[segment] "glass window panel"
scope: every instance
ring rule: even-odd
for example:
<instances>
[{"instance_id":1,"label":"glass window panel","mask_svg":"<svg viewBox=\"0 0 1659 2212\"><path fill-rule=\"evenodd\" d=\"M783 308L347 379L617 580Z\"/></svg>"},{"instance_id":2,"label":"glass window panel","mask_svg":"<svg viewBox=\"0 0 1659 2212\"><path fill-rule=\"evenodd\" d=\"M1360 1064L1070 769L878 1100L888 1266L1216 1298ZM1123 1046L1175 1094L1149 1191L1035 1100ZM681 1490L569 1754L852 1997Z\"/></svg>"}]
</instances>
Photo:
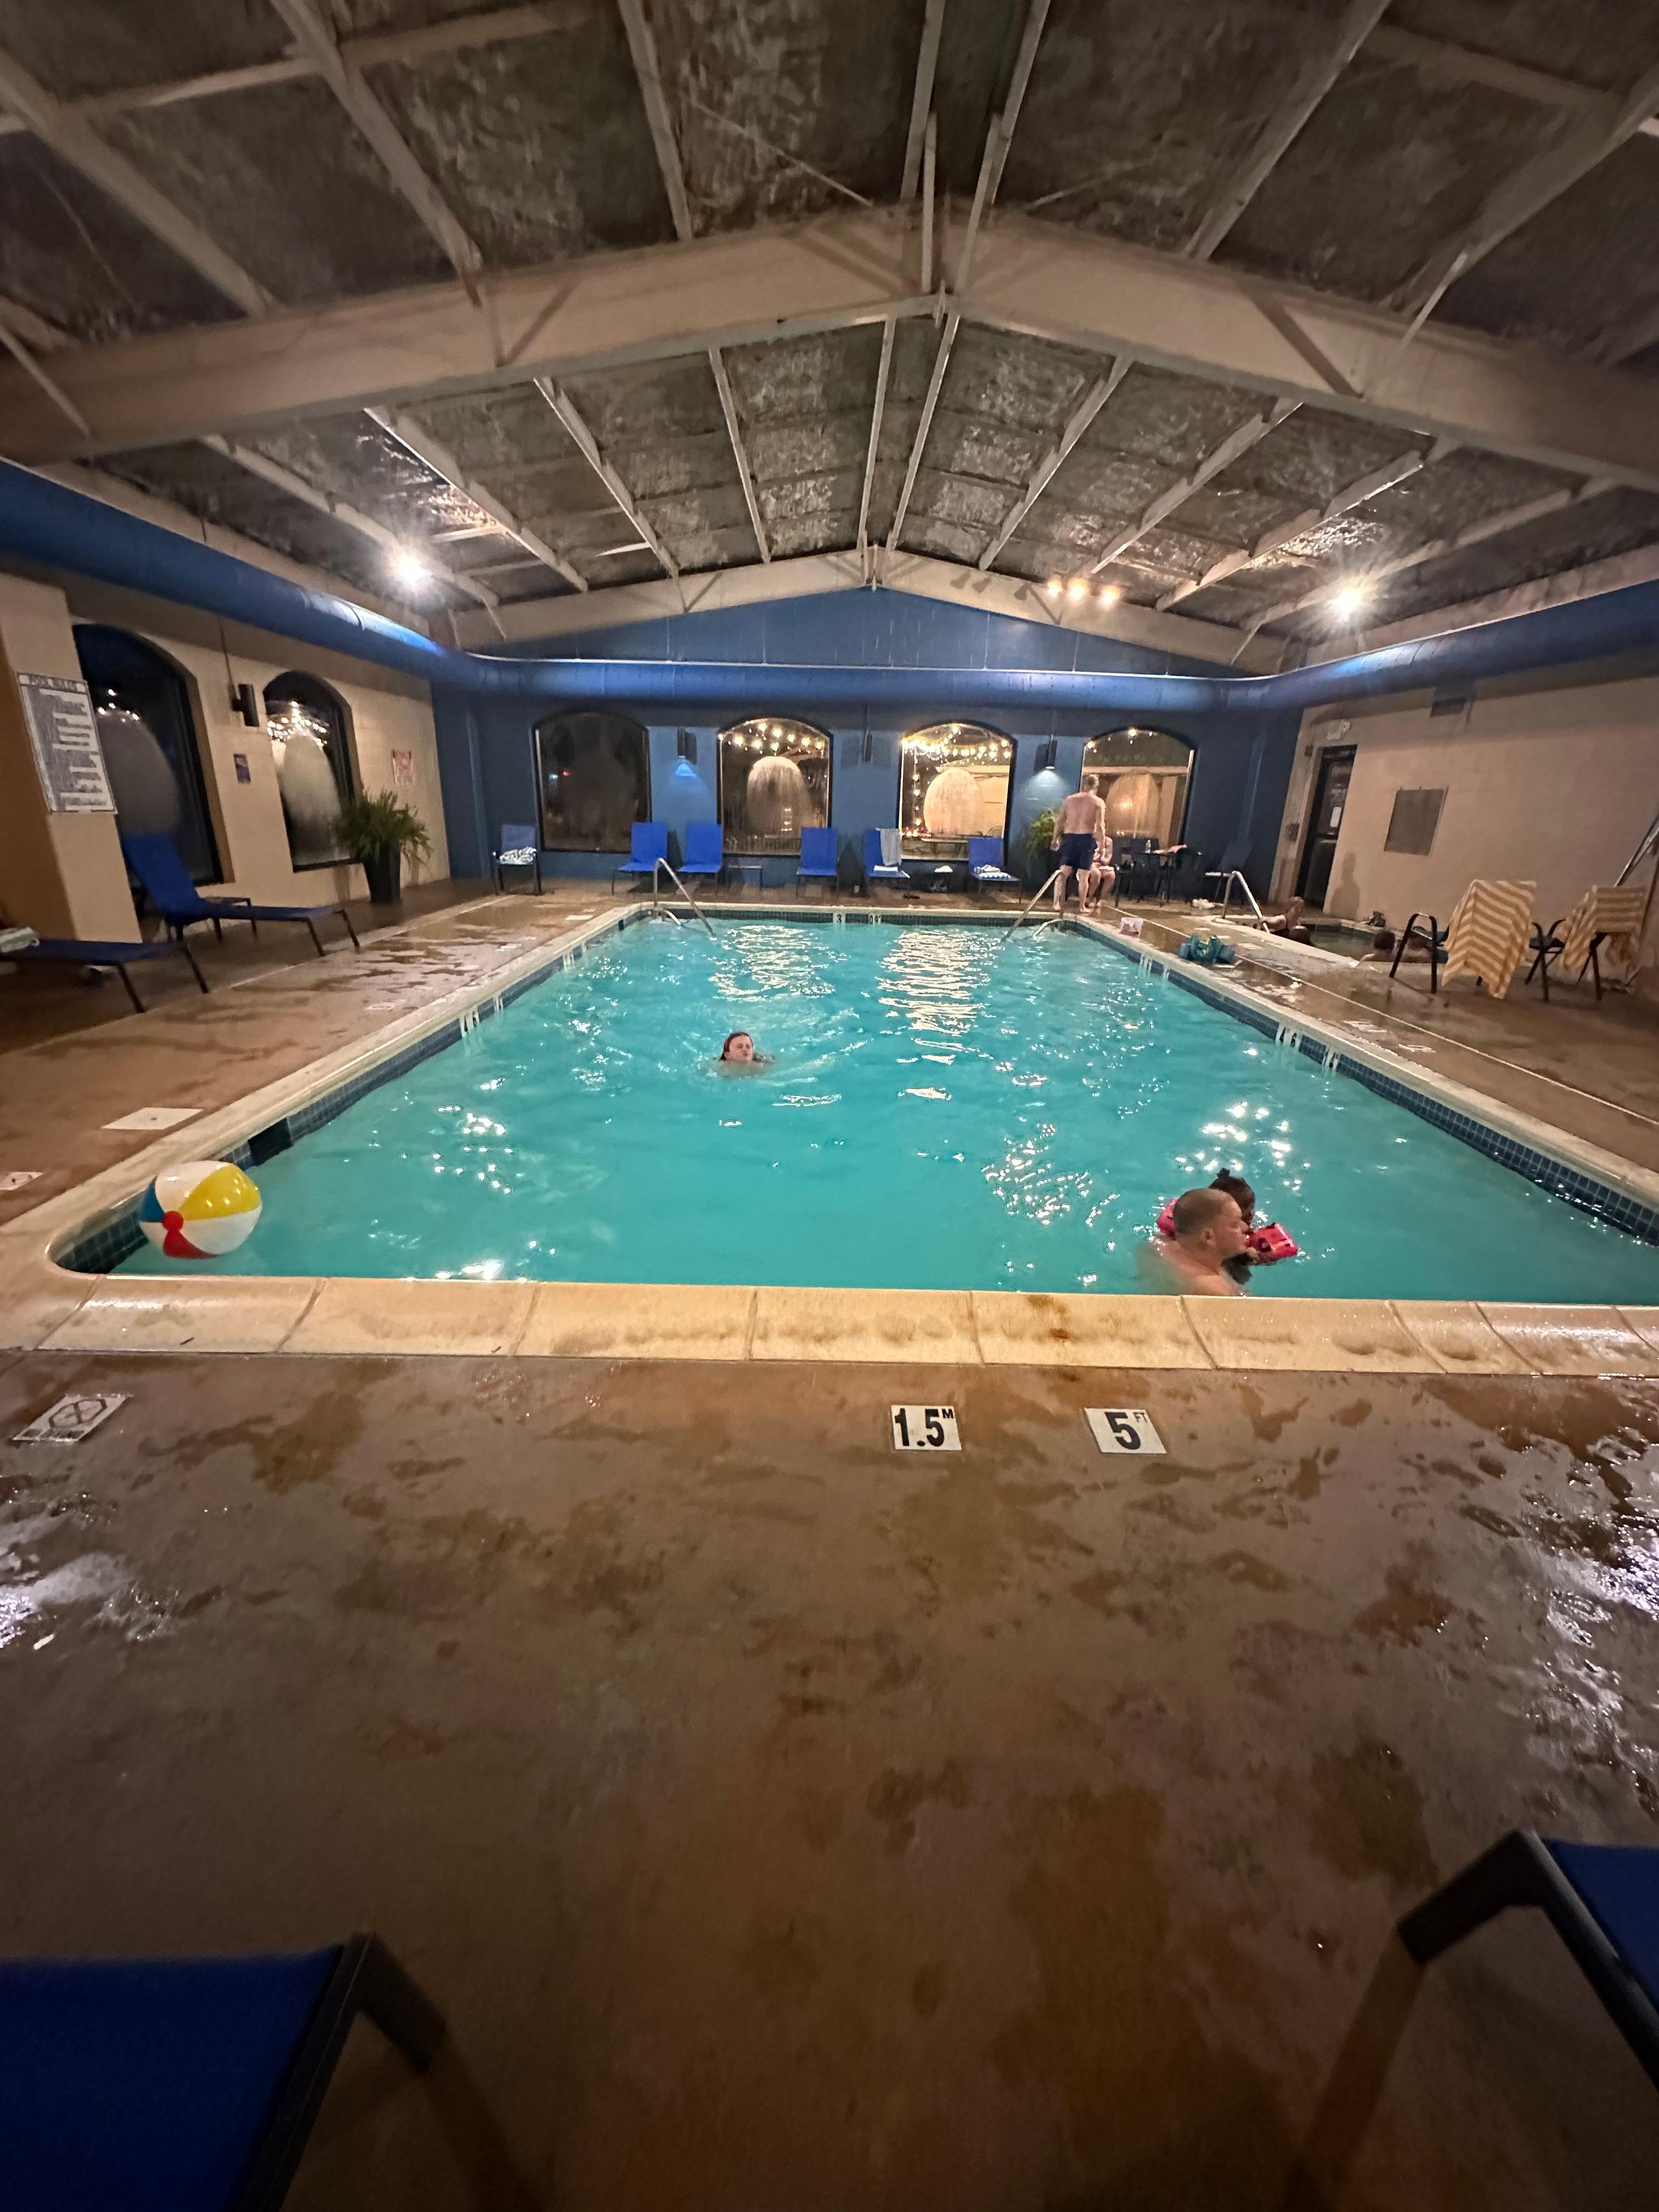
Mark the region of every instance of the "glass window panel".
<instances>
[{"instance_id":1,"label":"glass window panel","mask_svg":"<svg viewBox=\"0 0 1659 2212\"><path fill-rule=\"evenodd\" d=\"M978 725L950 722L913 732L902 739L900 793L900 823L903 853L915 858L965 859L970 836L1005 837L1014 749L1011 739Z\"/></svg>"},{"instance_id":2,"label":"glass window panel","mask_svg":"<svg viewBox=\"0 0 1659 2212\"><path fill-rule=\"evenodd\" d=\"M297 870L337 864L350 858L338 842L335 824L340 807L352 796L353 782L344 707L333 691L321 681L298 671L274 678L264 691L267 730L272 750L292 865Z\"/></svg>"},{"instance_id":3,"label":"glass window panel","mask_svg":"<svg viewBox=\"0 0 1659 2212\"><path fill-rule=\"evenodd\" d=\"M138 636L104 625L80 624L74 630L78 659L93 700L121 833L167 835L196 884L223 881L202 767L189 685L173 665Z\"/></svg>"},{"instance_id":4,"label":"glass window panel","mask_svg":"<svg viewBox=\"0 0 1659 2212\"><path fill-rule=\"evenodd\" d=\"M1155 848L1178 843L1184 822L1193 748L1185 741L1159 731L1127 726L1090 739L1085 748L1081 787L1097 791L1105 805L1107 830L1115 841L1136 840Z\"/></svg>"},{"instance_id":5,"label":"glass window panel","mask_svg":"<svg viewBox=\"0 0 1659 2212\"><path fill-rule=\"evenodd\" d=\"M830 817L831 739L825 732L804 723L780 717L759 717L743 721L721 732L719 740L719 788L725 844L729 851L750 854L799 855L802 828L827 826Z\"/></svg>"},{"instance_id":6,"label":"glass window panel","mask_svg":"<svg viewBox=\"0 0 1659 2212\"><path fill-rule=\"evenodd\" d=\"M583 710L547 719L536 728L543 849L625 853L629 849L633 823L650 820L650 788L647 732L631 719L603 711Z\"/></svg>"}]
</instances>

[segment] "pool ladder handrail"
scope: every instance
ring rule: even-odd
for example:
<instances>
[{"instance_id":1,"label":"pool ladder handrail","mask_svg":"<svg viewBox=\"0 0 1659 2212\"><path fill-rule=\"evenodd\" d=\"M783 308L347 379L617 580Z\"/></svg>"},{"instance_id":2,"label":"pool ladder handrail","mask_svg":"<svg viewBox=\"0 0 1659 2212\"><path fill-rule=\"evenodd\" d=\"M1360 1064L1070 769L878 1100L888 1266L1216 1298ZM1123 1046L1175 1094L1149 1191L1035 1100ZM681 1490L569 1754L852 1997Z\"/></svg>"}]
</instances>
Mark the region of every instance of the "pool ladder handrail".
<instances>
[{"instance_id":1,"label":"pool ladder handrail","mask_svg":"<svg viewBox=\"0 0 1659 2212\"><path fill-rule=\"evenodd\" d=\"M1021 912L1009 927L1008 939L1012 938L1064 871L1063 864L1054 869ZM1043 927L1050 926L1046 922Z\"/></svg>"},{"instance_id":2,"label":"pool ladder handrail","mask_svg":"<svg viewBox=\"0 0 1659 2212\"><path fill-rule=\"evenodd\" d=\"M1223 924L1227 921L1234 884L1237 885L1250 909L1255 921L1265 932L1270 927L1252 890L1240 871L1234 869L1227 872L1224 880L1221 916Z\"/></svg>"},{"instance_id":3,"label":"pool ladder handrail","mask_svg":"<svg viewBox=\"0 0 1659 2212\"><path fill-rule=\"evenodd\" d=\"M712 939L714 935L712 926L696 901L665 856L659 855L653 863L652 908L653 912L660 909L659 891L658 871L665 870L684 898ZM678 922L680 918L670 913L669 918Z\"/></svg>"}]
</instances>

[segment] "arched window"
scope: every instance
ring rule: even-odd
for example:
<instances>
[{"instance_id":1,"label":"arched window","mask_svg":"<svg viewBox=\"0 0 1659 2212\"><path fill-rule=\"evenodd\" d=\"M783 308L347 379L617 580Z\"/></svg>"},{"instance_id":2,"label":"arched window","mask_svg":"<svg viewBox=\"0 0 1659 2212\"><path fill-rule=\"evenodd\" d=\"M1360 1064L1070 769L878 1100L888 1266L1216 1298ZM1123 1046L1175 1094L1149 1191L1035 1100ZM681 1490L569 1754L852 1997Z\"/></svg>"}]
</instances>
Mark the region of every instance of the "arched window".
<instances>
[{"instance_id":1,"label":"arched window","mask_svg":"<svg viewBox=\"0 0 1659 2212\"><path fill-rule=\"evenodd\" d=\"M1005 836L1014 749L1012 740L981 726L947 722L907 734L901 745L900 823L905 854L945 860L965 857L970 836Z\"/></svg>"},{"instance_id":2,"label":"arched window","mask_svg":"<svg viewBox=\"0 0 1659 2212\"><path fill-rule=\"evenodd\" d=\"M348 858L334 833L339 808L353 795L353 781L344 705L322 681L298 671L272 679L263 694L292 864L296 870L337 863Z\"/></svg>"},{"instance_id":3,"label":"arched window","mask_svg":"<svg viewBox=\"0 0 1659 2212\"><path fill-rule=\"evenodd\" d=\"M84 623L75 628L77 656L93 700L120 831L128 836L161 834L170 837L195 883L216 883L223 879L203 772L190 688L178 668L143 639L112 627Z\"/></svg>"},{"instance_id":4,"label":"arched window","mask_svg":"<svg viewBox=\"0 0 1659 2212\"><path fill-rule=\"evenodd\" d=\"M1130 726L1089 739L1085 748L1082 787L1097 788L1105 805L1107 830L1115 841L1137 838L1158 848L1179 842L1185 816L1193 748L1182 739L1158 731Z\"/></svg>"},{"instance_id":5,"label":"arched window","mask_svg":"<svg viewBox=\"0 0 1659 2212\"><path fill-rule=\"evenodd\" d=\"M647 732L630 719L610 712L583 710L548 718L536 727L542 847L549 850L627 852L633 823L651 818Z\"/></svg>"},{"instance_id":6,"label":"arched window","mask_svg":"<svg viewBox=\"0 0 1659 2212\"><path fill-rule=\"evenodd\" d=\"M826 733L804 723L780 717L759 717L738 723L720 732L719 742L720 805L726 848L748 854L799 854L803 827L827 827L830 817L831 741Z\"/></svg>"}]
</instances>

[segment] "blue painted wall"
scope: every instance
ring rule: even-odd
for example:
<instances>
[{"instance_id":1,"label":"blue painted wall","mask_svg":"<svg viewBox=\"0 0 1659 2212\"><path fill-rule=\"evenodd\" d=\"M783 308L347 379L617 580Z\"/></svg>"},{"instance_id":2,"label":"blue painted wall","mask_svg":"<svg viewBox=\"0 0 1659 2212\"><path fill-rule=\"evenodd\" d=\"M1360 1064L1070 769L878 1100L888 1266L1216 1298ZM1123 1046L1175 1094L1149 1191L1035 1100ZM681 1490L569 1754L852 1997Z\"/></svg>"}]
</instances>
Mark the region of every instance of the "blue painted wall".
<instances>
[{"instance_id":1,"label":"blue painted wall","mask_svg":"<svg viewBox=\"0 0 1659 2212\"><path fill-rule=\"evenodd\" d=\"M1211 674L1212 665L1033 622L895 592L855 591L742 608L661 617L510 649L526 657L864 667L1048 668ZM1258 895L1267 889L1300 720L1293 713L1163 716L1157 725L1195 747L1185 836L1214 861L1233 849ZM437 691L434 702L452 866L456 873L484 873L501 822L537 818L532 704ZM831 818L842 841L860 844L866 828L891 826L896 819L899 738L907 730L963 713L942 699L937 716L917 711L900 718L874 703L854 726L843 711L811 715L835 738ZM1015 846L1032 817L1079 785L1085 740L1122 721L1052 712L984 717L1016 742L1009 832ZM671 854L678 859L689 822L715 817L719 715L697 726L696 766L678 758L678 728L654 726L645 710L638 717L650 730L652 814L671 830ZM552 872L607 878L619 856L561 854L547 856ZM872 737L872 760L842 763L842 738ZM1056 768L1039 775L1035 756L1050 737L1058 741ZM769 862L768 884L793 881L793 861Z\"/></svg>"}]
</instances>

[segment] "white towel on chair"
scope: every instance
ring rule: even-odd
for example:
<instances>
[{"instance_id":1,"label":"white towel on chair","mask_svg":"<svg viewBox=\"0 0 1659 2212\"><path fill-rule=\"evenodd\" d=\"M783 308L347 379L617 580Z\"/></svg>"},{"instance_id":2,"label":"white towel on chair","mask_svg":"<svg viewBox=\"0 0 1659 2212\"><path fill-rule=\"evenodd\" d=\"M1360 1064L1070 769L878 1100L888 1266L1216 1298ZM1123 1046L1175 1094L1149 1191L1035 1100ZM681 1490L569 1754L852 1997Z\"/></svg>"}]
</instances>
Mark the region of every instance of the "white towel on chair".
<instances>
[{"instance_id":1,"label":"white towel on chair","mask_svg":"<svg viewBox=\"0 0 1659 2212\"><path fill-rule=\"evenodd\" d=\"M1502 999L1529 945L1536 882L1474 879L1458 902L1448 923L1447 950L1441 978L1446 981L1465 974L1480 977L1492 997Z\"/></svg>"},{"instance_id":2,"label":"white towel on chair","mask_svg":"<svg viewBox=\"0 0 1659 2212\"><path fill-rule=\"evenodd\" d=\"M902 832L896 828L881 830L879 833L881 863L884 866L896 867L900 864L902 854Z\"/></svg>"},{"instance_id":3,"label":"white towel on chair","mask_svg":"<svg viewBox=\"0 0 1659 2212\"><path fill-rule=\"evenodd\" d=\"M1591 945L1599 935L1604 940L1598 952L1598 962L1604 981L1620 978L1634 970L1647 896L1646 887L1595 886L1588 891L1564 927L1563 969L1580 974L1588 964Z\"/></svg>"}]
</instances>

